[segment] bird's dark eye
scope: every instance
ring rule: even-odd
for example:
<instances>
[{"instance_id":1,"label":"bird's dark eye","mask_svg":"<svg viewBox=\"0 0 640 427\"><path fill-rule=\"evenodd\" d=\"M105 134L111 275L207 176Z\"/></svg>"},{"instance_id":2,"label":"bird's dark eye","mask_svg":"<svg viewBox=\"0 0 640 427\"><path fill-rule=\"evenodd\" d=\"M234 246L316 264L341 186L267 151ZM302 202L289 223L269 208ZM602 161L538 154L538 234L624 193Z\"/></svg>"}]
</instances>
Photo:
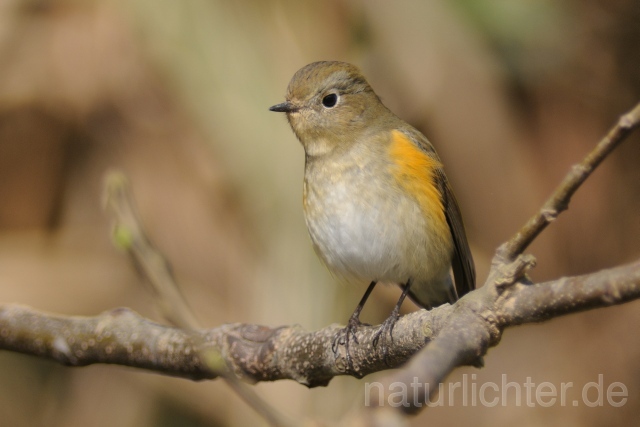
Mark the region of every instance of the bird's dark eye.
<instances>
[{"instance_id":1,"label":"bird's dark eye","mask_svg":"<svg viewBox=\"0 0 640 427\"><path fill-rule=\"evenodd\" d=\"M338 95L334 93L327 95L323 97L322 102L323 106L327 108L333 108L337 103L338 99Z\"/></svg>"}]
</instances>

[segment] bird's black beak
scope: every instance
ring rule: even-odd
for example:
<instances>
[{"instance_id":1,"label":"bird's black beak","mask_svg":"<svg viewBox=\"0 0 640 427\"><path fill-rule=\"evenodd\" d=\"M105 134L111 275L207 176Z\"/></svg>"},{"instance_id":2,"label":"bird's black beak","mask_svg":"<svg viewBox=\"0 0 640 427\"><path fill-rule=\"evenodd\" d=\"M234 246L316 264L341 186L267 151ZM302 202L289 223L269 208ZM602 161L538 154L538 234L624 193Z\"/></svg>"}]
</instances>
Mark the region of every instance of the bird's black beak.
<instances>
[{"instance_id":1,"label":"bird's black beak","mask_svg":"<svg viewBox=\"0 0 640 427\"><path fill-rule=\"evenodd\" d=\"M269 108L270 111L279 112L283 112L287 113L294 112L298 110L298 107L294 106L291 102L287 101L282 103L274 105Z\"/></svg>"}]
</instances>

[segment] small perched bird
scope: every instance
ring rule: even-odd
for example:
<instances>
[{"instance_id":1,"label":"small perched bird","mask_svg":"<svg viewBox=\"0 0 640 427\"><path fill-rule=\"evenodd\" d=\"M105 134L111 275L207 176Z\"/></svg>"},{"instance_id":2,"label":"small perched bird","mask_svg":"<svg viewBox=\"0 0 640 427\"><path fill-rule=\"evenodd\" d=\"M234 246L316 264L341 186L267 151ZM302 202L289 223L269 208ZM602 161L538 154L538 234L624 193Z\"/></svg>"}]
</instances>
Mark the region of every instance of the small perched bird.
<instances>
[{"instance_id":1,"label":"small perched bird","mask_svg":"<svg viewBox=\"0 0 640 427\"><path fill-rule=\"evenodd\" d=\"M396 283L402 288L402 294L391 315L376 333L374 344L388 332L391 336L402 303L407 295L417 304L428 309L457 299L475 287L475 269L458 206L437 153L425 136L386 108L356 66L344 62L325 61L311 63L296 72L288 86L285 102L272 106L271 111L286 113L289 124L306 151L303 190L303 205L305 219L315 252L333 274L348 281L369 286L346 326L335 338L333 351L337 351L337 345L345 345L349 367L351 363L349 352L350 336L357 343L355 332L360 325L359 314L376 283ZM451 268L455 279L455 287L450 275Z\"/></svg>"}]
</instances>

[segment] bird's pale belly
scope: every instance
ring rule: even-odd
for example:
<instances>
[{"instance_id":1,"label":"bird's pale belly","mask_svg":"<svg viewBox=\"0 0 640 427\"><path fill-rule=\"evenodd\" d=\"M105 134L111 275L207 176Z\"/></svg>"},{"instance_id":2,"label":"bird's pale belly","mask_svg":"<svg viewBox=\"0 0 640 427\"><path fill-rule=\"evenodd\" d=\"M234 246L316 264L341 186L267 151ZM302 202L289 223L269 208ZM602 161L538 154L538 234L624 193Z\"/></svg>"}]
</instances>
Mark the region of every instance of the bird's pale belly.
<instances>
[{"instance_id":1,"label":"bird's pale belly","mask_svg":"<svg viewBox=\"0 0 640 427\"><path fill-rule=\"evenodd\" d=\"M451 257L451 248L443 243L423 214L417 202L390 188L379 185L374 178L364 176L364 181L359 183L339 181L319 189L305 183L304 211L309 232L317 254L334 274L349 281L366 283L374 281L403 284L410 280L422 283L439 283L447 279ZM355 192L363 185L367 186L367 191Z\"/></svg>"}]
</instances>

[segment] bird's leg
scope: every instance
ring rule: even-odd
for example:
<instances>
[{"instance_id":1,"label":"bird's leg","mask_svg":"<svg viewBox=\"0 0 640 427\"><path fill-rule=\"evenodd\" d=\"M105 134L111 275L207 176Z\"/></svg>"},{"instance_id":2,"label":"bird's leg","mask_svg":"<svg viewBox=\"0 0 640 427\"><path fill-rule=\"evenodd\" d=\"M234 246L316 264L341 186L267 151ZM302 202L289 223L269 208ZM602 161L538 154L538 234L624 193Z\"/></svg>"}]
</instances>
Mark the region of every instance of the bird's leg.
<instances>
[{"instance_id":1,"label":"bird's leg","mask_svg":"<svg viewBox=\"0 0 640 427\"><path fill-rule=\"evenodd\" d=\"M374 288L377 282L376 281L372 281L348 321L346 327L339 331L334 338L332 345L332 351L337 355L338 348L341 344L345 346L347 366L348 370L353 371L353 362L351 357L349 348L350 338L353 338L354 343L358 344L358 340L356 334L357 330L362 324L359 319L360 314L367 300Z\"/></svg>"},{"instance_id":2,"label":"bird's leg","mask_svg":"<svg viewBox=\"0 0 640 427\"><path fill-rule=\"evenodd\" d=\"M387 332L388 333L392 343L393 341L392 331L399 318L399 312L403 302L407 295L411 284L411 279L403 287L402 293L390 316L384 321L378 330L374 335L372 343L375 348L377 346L381 337L386 337ZM383 344L383 351L385 362L387 364L388 347Z\"/></svg>"}]
</instances>

